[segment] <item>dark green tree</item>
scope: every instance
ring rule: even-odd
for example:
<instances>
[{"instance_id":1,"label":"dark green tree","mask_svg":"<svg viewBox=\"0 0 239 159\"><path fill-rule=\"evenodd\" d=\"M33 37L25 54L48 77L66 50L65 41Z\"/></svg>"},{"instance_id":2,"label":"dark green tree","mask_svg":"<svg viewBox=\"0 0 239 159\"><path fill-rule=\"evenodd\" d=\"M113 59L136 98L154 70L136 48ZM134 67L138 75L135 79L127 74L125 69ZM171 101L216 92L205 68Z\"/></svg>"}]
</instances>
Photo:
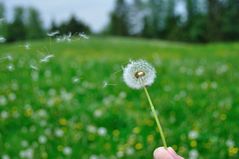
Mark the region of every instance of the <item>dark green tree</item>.
<instances>
[{"instance_id":1,"label":"dark green tree","mask_svg":"<svg viewBox=\"0 0 239 159\"><path fill-rule=\"evenodd\" d=\"M30 39L35 39L44 37L45 33L44 28L43 30L42 22L40 18L40 16L37 10L33 8L29 8L28 11L28 15L26 27L27 27L27 38Z\"/></svg>"},{"instance_id":2,"label":"dark green tree","mask_svg":"<svg viewBox=\"0 0 239 159\"><path fill-rule=\"evenodd\" d=\"M7 25L5 17L5 8L3 4L1 2L0 5L0 35L1 37L5 37L6 39L7 33Z\"/></svg>"},{"instance_id":3,"label":"dark green tree","mask_svg":"<svg viewBox=\"0 0 239 159\"><path fill-rule=\"evenodd\" d=\"M128 24L129 34L133 36L143 36L141 35L143 28L143 21L144 17L143 12L144 12L146 7L145 6L145 2L144 2L141 0L134 0L132 4L129 5L128 22Z\"/></svg>"},{"instance_id":4,"label":"dark green tree","mask_svg":"<svg viewBox=\"0 0 239 159\"><path fill-rule=\"evenodd\" d=\"M225 4L223 19L223 26L222 30L224 38L224 40L238 40L239 38L239 1L237 0L227 0Z\"/></svg>"},{"instance_id":5,"label":"dark green tree","mask_svg":"<svg viewBox=\"0 0 239 159\"><path fill-rule=\"evenodd\" d=\"M223 39L223 35L222 31L223 21L222 22L223 16L222 17L223 12L222 7L224 3L222 1L218 0L208 0L207 3L207 22L207 34L205 35L207 40L210 41L216 41L221 40Z\"/></svg>"},{"instance_id":6,"label":"dark green tree","mask_svg":"<svg viewBox=\"0 0 239 159\"><path fill-rule=\"evenodd\" d=\"M163 37L163 33L165 22L164 24L165 16L165 4L163 0L149 0L147 4L147 11L145 15L144 20L143 36L148 37L154 38L159 37Z\"/></svg>"},{"instance_id":7,"label":"dark green tree","mask_svg":"<svg viewBox=\"0 0 239 159\"><path fill-rule=\"evenodd\" d=\"M90 27L80 20L78 20L73 14L70 19L68 20L70 21L64 22L58 26L54 23L56 22L52 22L51 31L55 31L59 30L62 34L69 34L67 33L77 34L83 32L89 34L91 31Z\"/></svg>"},{"instance_id":8,"label":"dark green tree","mask_svg":"<svg viewBox=\"0 0 239 159\"><path fill-rule=\"evenodd\" d=\"M206 32L206 23L207 15L203 11L201 8L200 3L199 4L198 0L186 0L186 6L187 20L184 28L183 29L183 35L182 39L186 41L195 42L199 41L201 42L205 42L208 40L205 38Z\"/></svg>"},{"instance_id":9,"label":"dark green tree","mask_svg":"<svg viewBox=\"0 0 239 159\"><path fill-rule=\"evenodd\" d=\"M16 7L14 11L14 19L12 23L10 25L9 23L8 30L8 38L7 36L8 41L13 42L11 41L24 40L26 39L26 34L27 36L26 32L27 32L24 20L25 16L24 8L20 7Z\"/></svg>"},{"instance_id":10,"label":"dark green tree","mask_svg":"<svg viewBox=\"0 0 239 159\"><path fill-rule=\"evenodd\" d=\"M181 39L181 35L182 31L180 25L179 27L180 21L180 16L178 15L176 15L175 11L176 5L176 1L174 0L168 0L166 14L167 12L165 20L165 27L163 33L164 34L166 39L172 40L176 40Z\"/></svg>"},{"instance_id":11,"label":"dark green tree","mask_svg":"<svg viewBox=\"0 0 239 159\"><path fill-rule=\"evenodd\" d=\"M109 32L114 35L127 36L129 35L129 30L128 15L129 11L128 10L128 6L125 0L117 0L116 3L115 7L113 11L110 16L110 19Z\"/></svg>"},{"instance_id":12,"label":"dark green tree","mask_svg":"<svg viewBox=\"0 0 239 159\"><path fill-rule=\"evenodd\" d=\"M51 23L50 30L52 32L59 31L59 27L53 19Z\"/></svg>"}]
</instances>

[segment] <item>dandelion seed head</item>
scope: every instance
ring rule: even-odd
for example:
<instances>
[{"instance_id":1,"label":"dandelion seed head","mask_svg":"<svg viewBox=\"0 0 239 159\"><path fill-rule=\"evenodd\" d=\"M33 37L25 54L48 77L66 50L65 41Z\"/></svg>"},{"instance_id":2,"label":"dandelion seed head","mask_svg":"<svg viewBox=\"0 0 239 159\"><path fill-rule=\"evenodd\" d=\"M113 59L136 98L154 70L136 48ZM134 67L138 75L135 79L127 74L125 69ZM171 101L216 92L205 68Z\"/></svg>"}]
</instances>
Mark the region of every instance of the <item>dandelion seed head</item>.
<instances>
[{"instance_id":1,"label":"dandelion seed head","mask_svg":"<svg viewBox=\"0 0 239 159\"><path fill-rule=\"evenodd\" d=\"M0 37L0 43L5 43L6 41L7 40L3 37Z\"/></svg>"},{"instance_id":2,"label":"dandelion seed head","mask_svg":"<svg viewBox=\"0 0 239 159\"><path fill-rule=\"evenodd\" d=\"M101 136L105 136L107 133L107 129L103 127L100 127L98 130L98 135Z\"/></svg>"},{"instance_id":3,"label":"dandelion seed head","mask_svg":"<svg viewBox=\"0 0 239 159\"><path fill-rule=\"evenodd\" d=\"M13 64L9 64L7 67L8 70L10 71L14 71L14 69L15 69Z\"/></svg>"},{"instance_id":4,"label":"dandelion seed head","mask_svg":"<svg viewBox=\"0 0 239 159\"><path fill-rule=\"evenodd\" d=\"M68 156L71 155L72 152L72 148L68 146L66 146L65 148L64 146L63 153Z\"/></svg>"},{"instance_id":5,"label":"dandelion seed head","mask_svg":"<svg viewBox=\"0 0 239 159\"><path fill-rule=\"evenodd\" d=\"M30 43L26 42L28 43L25 43L24 48L27 50L31 49L30 48Z\"/></svg>"},{"instance_id":6,"label":"dandelion seed head","mask_svg":"<svg viewBox=\"0 0 239 159\"><path fill-rule=\"evenodd\" d=\"M1 158L4 159L10 159L10 157L6 154L4 154L4 156L3 154Z\"/></svg>"},{"instance_id":7,"label":"dandelion seed head","mask_svg":"<svg viewBox=\"0 0 239 159\"><path fill-rule=\"evenodd\" d=\"M47 138L45 136L41 135L42 136L39 136L38 140L40 144L45 144L47 142Z\"/></svg>"},{"instance_id":8,"label":"dandelion seed head","mask_svg":"<svg viewBox=\"0 0 239 159\"><path fill-rule=\"evenodd\" d=\"M58 137L62 137L64 135L64 131L59 128L58 127L55 131L55 135Z\"/></svg>"},{"instance_id":9,"label":"dandelion seed head","mask_svg":"<svg viewBox=\"0 0 239 159\"><path fill-rule=\"evenodd\" d=\"M144 60L139 60L135 61L130 61L130 62L123 70L123 79L126 84L130 87L134 89L139 89L145 86L149 86L153 84L154 80L156 77L156 72L154 68L154 67Z\"/></svg>"}]
</instances>

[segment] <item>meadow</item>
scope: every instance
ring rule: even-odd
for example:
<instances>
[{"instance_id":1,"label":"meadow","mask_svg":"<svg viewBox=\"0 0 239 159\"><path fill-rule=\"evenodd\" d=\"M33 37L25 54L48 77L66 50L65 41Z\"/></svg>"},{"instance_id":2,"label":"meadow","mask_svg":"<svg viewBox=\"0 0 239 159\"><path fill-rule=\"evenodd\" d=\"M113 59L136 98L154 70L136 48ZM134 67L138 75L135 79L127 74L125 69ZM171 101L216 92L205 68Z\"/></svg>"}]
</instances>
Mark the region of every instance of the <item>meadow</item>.
<instances>
[{"instance_id":1,"label":"meadow","mask_svg":"<svg viewBox=\"0 0 239 159\"><path fill-rule=\"evenodd\" d=\"M47 39L42 41L22 42L11 44L0 44L0 158L5 159L31 158L38 159L119 159L150 159L155 148L163 145L143 90L133 90L127 87L122 79L122 69L130 60L139 59L145 59L157 69L157 77L155 83L148 88L163 126L168 144L186 159L239 159L239 89L238 85L239 77L239 43L190 44L152 40L106 37L92 37L88 39L72 39L72 41L63 41L57 42L53 39Z\"/></svg>"}]
</instances>

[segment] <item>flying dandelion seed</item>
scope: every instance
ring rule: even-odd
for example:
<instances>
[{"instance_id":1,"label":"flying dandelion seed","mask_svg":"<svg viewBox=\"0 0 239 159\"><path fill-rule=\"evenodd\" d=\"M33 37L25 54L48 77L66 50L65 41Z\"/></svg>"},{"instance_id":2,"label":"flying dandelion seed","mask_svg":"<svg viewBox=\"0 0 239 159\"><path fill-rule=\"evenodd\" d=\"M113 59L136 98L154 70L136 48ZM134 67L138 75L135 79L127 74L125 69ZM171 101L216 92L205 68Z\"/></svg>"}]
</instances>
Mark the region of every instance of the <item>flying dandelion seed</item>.
<instances>
[{"instance_id":1,"label":"flying dandelion seed","mask_svg":"<svg viewBox=\"0 0 239 159\"><path fill-rule=\"evenodd\" d=\"M89 35L88 37L85 33L79 33L79 37L87 40L89 39Z\"/></svg>"},{"instance_id":2,"label":"flying dandelion seed","mask_svg":"<svg viewBox=\"0 0 239 159\"><path fill-rule=\"evenodd\" d=\"M47 33L47 36L52 37L57 35L61 33L57 30L57 31Z\"/></svg>"},{"instance_id":3,"label":"flying dandelion seed","mask_svg":"<svg viewBox=\"0 0 239 159\"><path fill-rule=\"evenodd\" d=\"M163 144L164 147L167 148L167 144L165 138L162 127L157 116L157 114L154 106L152 102L151 98L149 94L146 86L148 86L152 85L156 77L156 72L153 66L152 66L147 62L143 60L139 60L135 61L130 61L130 63L124 68L123 73L123 78L125 83L130 87L134 89L139 89L143 88L145 92L147 98L152 112L159 130Z\"/></svg>"},{"instance_id":4,"label":"flying dandelion seed","mask_svg":"<svg viewBox=\"0 0 239 159\"><path fill-rule=\"evenodd\" d=\"M37 71L39 70L37 66L31 65L30 64L30 68Z\"/></svg>"},{"instance_id":5,"label":"flying dandelion seed","mask_svg":"<svg viewBox=\"0 0 239 159\"><path fill-rule=\"evenodd\" d=\"M50 59L54 57L54 55L52 54L48 55L47 55L41 59L40 60L41 63L45 63L49 62Z\"/></svg>"},{"instance_id":6,"label":"flying dandelion seed","mask_svg":"<svg viewBox=\"0 0 239 159\"><path fill-rule=\"evenodd\" d=\"M104 81L103 84L103 88L106 88L108 86L114 86L118 84L111 84L106 81Z\"/></svg>"},{"instance_id":7,"label":"flying dandelion seed","mask_svg":"<svg viewBox=\"0 0 239 159\"><path fill-rule=\"evenodd\" d=\"M5 43L6 41L7 40L3 37L0 37L0 43Z\"/></svg>"}]
</instances>

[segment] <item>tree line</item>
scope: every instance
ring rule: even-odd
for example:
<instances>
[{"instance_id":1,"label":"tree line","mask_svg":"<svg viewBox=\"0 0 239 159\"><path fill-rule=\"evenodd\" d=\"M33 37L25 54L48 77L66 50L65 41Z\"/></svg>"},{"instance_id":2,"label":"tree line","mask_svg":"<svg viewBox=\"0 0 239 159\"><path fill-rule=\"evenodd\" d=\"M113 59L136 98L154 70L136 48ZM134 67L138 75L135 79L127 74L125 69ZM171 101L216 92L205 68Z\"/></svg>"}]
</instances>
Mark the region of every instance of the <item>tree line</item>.
<instances>
[{"instance_id":1,"label":"tree line","mask_svg":"<svg viewBox=\"0 0 239 159\"><path fill-rule=\"evenodd\" d=\"M147 38L152 38L169 40L193 42L234 41L235 40L239 40L239 0L133 0L130 2L126 0L115 0L115 6L109 17L109 23L100 34L106 35L123 36L129 36ZM0 36L6 37L7 41L11 42L19 40L24 40L42 38L50 31L59 31L63 34L68 34L70 31L73 35L80 32L90 33L91 31L90 27L73 15L67 21L57 24L53 21L49 29L44 28L40 15L36 9L32 8L15 7L13 19L11 22L6 21L2 21L1 18L6 18L4 5L0 3Z\"/></svg>"},{"instance_id":2,"label":"tree line","mask_svg":"<svg viewBox=\"0 0 239 159\"><path fill-rule=\"evenodd\" d=\"M155 38L180 41L199 42L226 41L239 40L239 0L134 0L130 3L125 0L117 0L113 11L110 16L110 22L105 30L105 34L111 34L121 36L132 36L150 38ZM177 10L181 9L181 13Z\"/></svg>"},{"instance_id":3,"label":"tree line","mask_svg":"<svg viewBox=\"0 0 239 159\"><path fill-rule=\"evenodd\" d=\"M8 22L5 14L6 12L4 5L0 2L0 37L4 37L7 41L8 42L12 42L22 40L27 40L38 39L46 37L47 32L55 31L59 31L62 34L67 34L69 33L74 34L83 32L85 33L89 33L91 32L90 27L83 22L79 20L73 15L72 15L70 19L60 24L57 24L53 21L50 27L51 28L45 28L41 19L40 16L39 12L35 9L31 7L30 8L16 7L13 12L14 12L12 21Z\"/></svg>"}]
</instances>

